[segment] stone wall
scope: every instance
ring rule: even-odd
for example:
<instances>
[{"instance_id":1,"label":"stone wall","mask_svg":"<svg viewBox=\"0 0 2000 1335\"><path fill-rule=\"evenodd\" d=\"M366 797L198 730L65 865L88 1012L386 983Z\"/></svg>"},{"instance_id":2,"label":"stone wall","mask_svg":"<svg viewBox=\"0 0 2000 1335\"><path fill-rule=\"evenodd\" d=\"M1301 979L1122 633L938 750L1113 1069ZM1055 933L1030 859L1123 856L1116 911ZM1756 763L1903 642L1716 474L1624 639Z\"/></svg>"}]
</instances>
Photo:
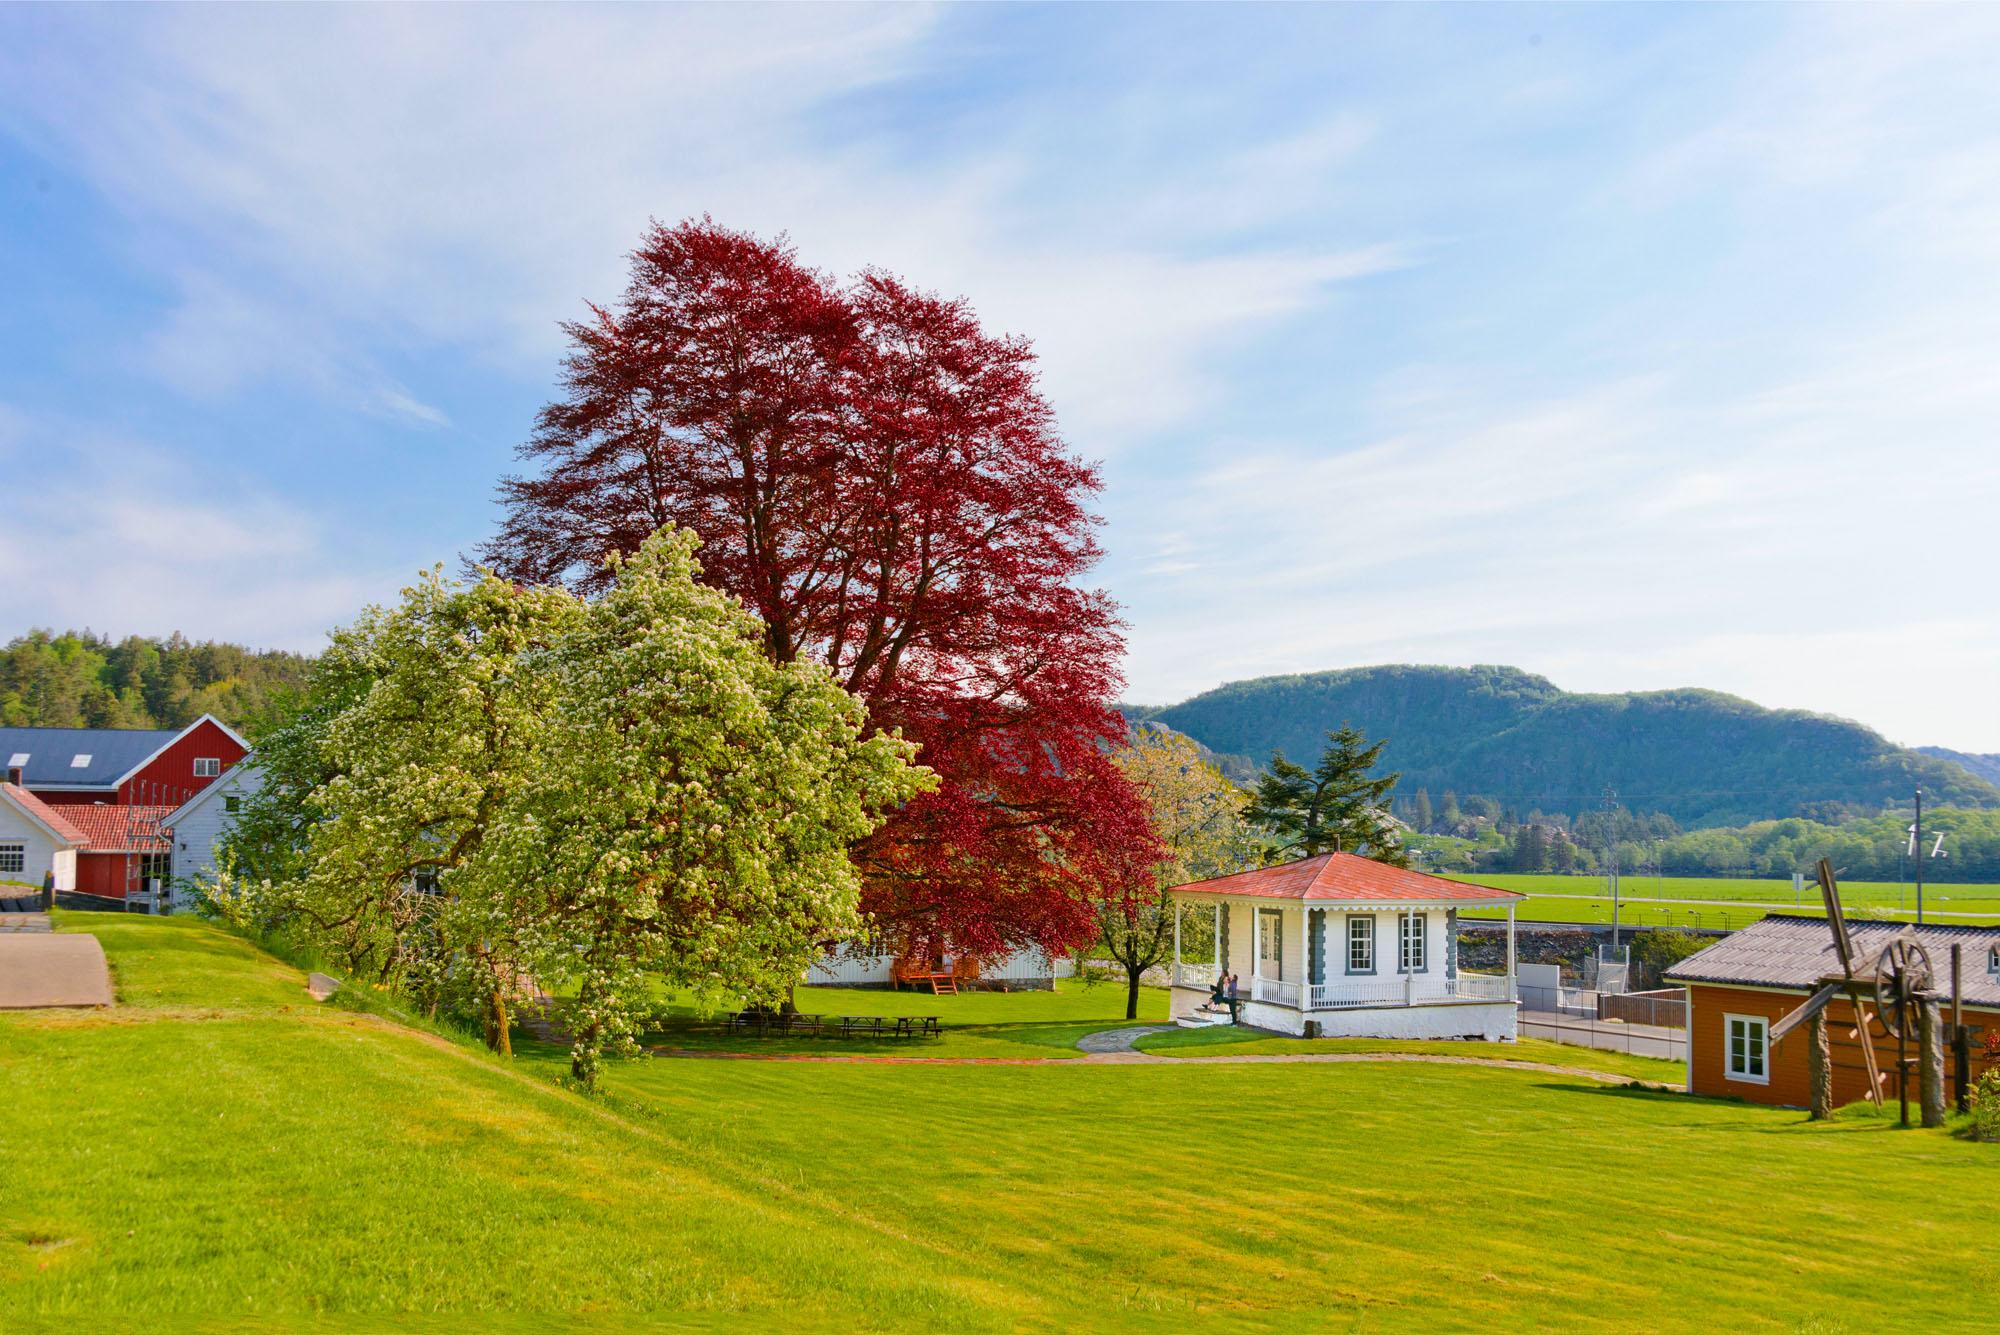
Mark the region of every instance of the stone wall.
<instances>
[{"instance_id":1,"label":"stone wall","mask_svg":"<svg viewBox=\"0 0 2000 1335\"><path fill-rule=\"evenodd\" d=\"M1584 962L1593 956L1599 941L1599 934L1586 930L1524 930L1517 931L1516 942L1518 963L1559 964L1572 974L1580 971ZM1481 973L1505 973L1507 947L1505 930L1464 930L1462 925L1458 938L1458 964L1462 970Z\"/></svg>"}]
</instances>

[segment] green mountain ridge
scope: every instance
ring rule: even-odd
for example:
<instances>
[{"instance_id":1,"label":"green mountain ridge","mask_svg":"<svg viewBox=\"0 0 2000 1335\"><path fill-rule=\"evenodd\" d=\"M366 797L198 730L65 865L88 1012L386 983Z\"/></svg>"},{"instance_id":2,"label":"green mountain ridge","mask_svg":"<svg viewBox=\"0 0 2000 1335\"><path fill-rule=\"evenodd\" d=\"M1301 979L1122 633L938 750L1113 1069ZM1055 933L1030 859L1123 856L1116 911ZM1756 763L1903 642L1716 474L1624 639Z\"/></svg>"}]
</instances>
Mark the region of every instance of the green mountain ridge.
<instances>
[{"instance_id":1,"label":"green mountain ridge","mask_svg":"<svg viewBox=\"0 0 2000 1335\"><path fill-rule=\"evenodd\" d=\"M1348 722L1389 743L1384 763L1403 774L1398 793L1458 791L1495 797L1511 810L1577 813L1601 806L1609 787L1627 809L1664 812L1684 826L1726 825L1805 814L1832 804L1872 810L1907 799L1919 783L1929 804L2000 807L2000 788L1951 760L1894 745L1861 723L1801 710L1770 709L1722 692L1694 688L1611 694L1567 693L1544 677L1507 666L1453 667L1384 665L1231 682L1173 706L1126 708L1127 717L1175 728L1222 756L1266 760L1275 748L1300 761L1318 755L1327 730Z\"/></svg>"},{"instance_id":2,"label":"green mountain ridge","mask_svg":"<svg viewBox=\"0 0 2000 1335\"><path fill-rule=\"evenodd\" d=\"M2000 754L1967 753L1936 746L1923 746L1915 749L1922 754L1954 763L1975 777L2000 786Z\"/></svg>"}]
</instances>

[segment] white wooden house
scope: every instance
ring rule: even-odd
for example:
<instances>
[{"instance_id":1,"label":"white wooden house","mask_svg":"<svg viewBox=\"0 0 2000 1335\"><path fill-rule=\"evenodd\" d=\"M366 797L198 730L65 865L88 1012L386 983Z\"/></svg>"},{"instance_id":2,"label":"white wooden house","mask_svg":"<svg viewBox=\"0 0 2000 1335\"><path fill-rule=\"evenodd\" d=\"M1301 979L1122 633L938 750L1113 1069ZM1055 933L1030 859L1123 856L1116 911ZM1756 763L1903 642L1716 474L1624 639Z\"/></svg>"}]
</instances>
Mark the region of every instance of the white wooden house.
<instances>
[{"instance_id":1,"label":"white wooden house","mask_svg":"<svg viewBox=\"0 0 2000 1335\"><path fill-rule=\"evenodd\" d=\"M163 910L185 902L192 882L214 878L216 851L223 838L234 829L240 805L260 791L263 777L253 762L247 761L231 767L224 775L159 820L170 844L170 876Z\"/></svg>"},{"instance_id":2,"label":"white wooden house","mask_svg":"<svg viewBox=\"0 0 2000 1335\"><path fill-rule=\"evenodd\" d=\"M1214 1017L1204 1009L1218 975L1238 976L1241 1023L1301 1035L1311 1022L1322 1036L1513 1039L1516 1035L1515 908L1522 895L1409 871L1350 854L1330 854L1180 886L1171 892L1178 907L1170 1015L1178 1022L1203 1023ZM1457 913L1471 906L1507 908L1507 971L1503 974L1472 973L1457 967ZM1207 915L1214 945L1206 962L1184 960L1182 922L1195 914Z\"/></svg>"}]
</instances>

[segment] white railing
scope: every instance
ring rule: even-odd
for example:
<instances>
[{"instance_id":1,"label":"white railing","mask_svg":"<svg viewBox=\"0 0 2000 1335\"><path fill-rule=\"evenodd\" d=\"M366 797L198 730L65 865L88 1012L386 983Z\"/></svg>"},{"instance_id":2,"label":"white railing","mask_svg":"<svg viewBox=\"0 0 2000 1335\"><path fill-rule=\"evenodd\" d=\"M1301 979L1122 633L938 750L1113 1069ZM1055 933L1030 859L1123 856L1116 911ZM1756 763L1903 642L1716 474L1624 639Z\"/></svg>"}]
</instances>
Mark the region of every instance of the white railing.
<instances>
[{"instance_id":1,"label":"white railing","mask_svg":"<svg viewBox=\"0 0 2000 1335\"><path fill-rule=\"evenodd\" d=\"M1399 977L1370 980L1348 981L1318 984L1312 987L1311 1009L1333 1009L1403 1005L1409 998L1409 992L1404 979Z\"/></svg>"},{"instance_id":2,"label":"white railing","mask_svg":"<svg viewBox=\"0 0 2000 1335\"><path fill-rule=\"evenodd\" d=\"M1460 974L1452 979L1420 974L1413 979L1404 976L1338 981L1311 986L1309 1009L1316 1010L1422 1005L1465 1000L1504 1002L1513 999L1509 978L1503 975Z\"/></svg>"},{"instance_id":3,"label":"white railing","mask_svg":"<svg viewBox=\"0 0 2000 1335\"><path fill-rule=\"evenodd\" d=\"M1301 1001L1301 988L1300 983L1261 978L1254 978L1252 999L1259 1002L1265 1002L1297 1008Z\"/></svg>"},{"instance_id":4,"label":"white railing","mask_svg":"<svg viewBox=\"0 0 2000 1335\"><path fill-rule=\"evenodd\" d=\"M1460 972L1453 982L1452 994L1454 998L1503 1002L1517 999L1513 989L1513 981L1509 976Z\"/></svg>"},{"instance_id":5,"label":"white railing","mask_svg":"<svg viewBox=\"0 0 2000 1335\"><path fill-rule=\"evenodd\" d=\"M1212 988L1217 978L1218 970L1212 965L1176 963L1173 976L1173 985L1206 988Z\"/></svg>"}]
</instances>

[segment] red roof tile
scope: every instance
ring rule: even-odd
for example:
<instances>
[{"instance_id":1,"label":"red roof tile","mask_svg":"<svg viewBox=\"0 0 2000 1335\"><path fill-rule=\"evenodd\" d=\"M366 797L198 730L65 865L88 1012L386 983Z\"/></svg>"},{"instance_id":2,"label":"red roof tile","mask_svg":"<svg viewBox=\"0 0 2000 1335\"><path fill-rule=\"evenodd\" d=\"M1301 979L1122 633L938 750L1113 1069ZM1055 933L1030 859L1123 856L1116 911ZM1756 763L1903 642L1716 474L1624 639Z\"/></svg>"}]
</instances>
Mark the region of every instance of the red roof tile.
<instances>
[{"instance_id":1,"label":"red roof tile","mask_svg":"<svg viewBox=\"0 0 2000 1335\"><path fill-rule=\"evenodd\" d=\"M9 783L0 783L0 792L59 834L62 838L79 844L86 842L86 837L53 806L43 801L22 787Z\"/></svg>"},{"instance_id":2,"label":"red roof tile","mask_svg":"<svg viewBox=\"0 0 2000 1335\"><path fill-rule=\"evenodd\" d=\"M79 832L85 843L85 853L167 852L171 845L160 833L160 820L175 808L163 805L63 804L63 816Z\"/></svg>"},{"instance_id":3,"label":"red roof tile","mask_svg":"<svg viewBox=\"0 0 2000 1335\"><path fill-rule=\"evenodd\" d=\"M1298 861L1239 873L1176 887L1177 892L1244 896L1276 899L1363 902L1459 901L1504 903L1525 898L1515 892L1468 884L1392 866L1353 854L1329 853Z\"/></svg>"}]
</instances>

